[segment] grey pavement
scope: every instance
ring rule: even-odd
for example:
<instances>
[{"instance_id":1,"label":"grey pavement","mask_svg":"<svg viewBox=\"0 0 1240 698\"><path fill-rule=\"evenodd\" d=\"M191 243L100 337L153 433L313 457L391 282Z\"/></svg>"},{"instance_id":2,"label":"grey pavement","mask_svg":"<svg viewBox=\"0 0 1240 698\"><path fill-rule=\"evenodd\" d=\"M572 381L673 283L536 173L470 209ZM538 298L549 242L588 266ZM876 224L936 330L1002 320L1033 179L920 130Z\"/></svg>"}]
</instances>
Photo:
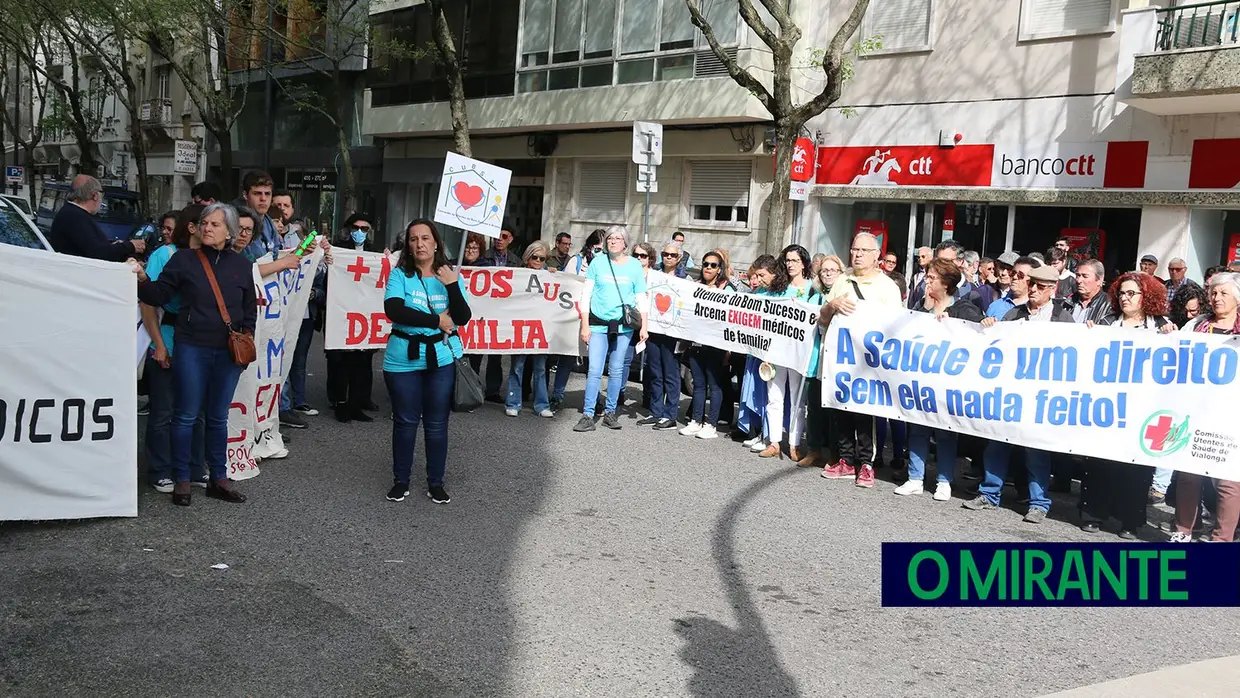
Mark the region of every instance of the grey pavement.
<instances>
[{"instance_id":1,"label":"grey pavement","mask_svg":"<svg viewBox=\"0 0 1240 698\"><path fill-rule=\"evenodd\" d=\"M327 414L310 419L311 429L291 432L290 458L262 465L262 475L239 485L251 501L235 506L197 496L187 510L144 487L137 519L0 525L0 694L19 696L277 696L288 695L463 696L1037 696L1202 660L1240 654L1240 625L1232 609L881 609L879 571L881 541L1017 541L1100 540L1079 531L1066 503L1042 526L1025 525L1016 511L966 512L953 502L893 497L888 481L869 491L773 460L760 460L725 438L706 441L637 428L626 415L623 430L573 434L577 411L569 408L552 420L506 417L496 404L469 415L452 415L448 484L453 502L435 506L418 490L402 504L383 500L390 481L390 423L382 412L373 424L339 424ZM312 358L311 401L324 407L321 351ZM574 376L568 404L579 405L583 380ZM386 409L387 397L378 378L374 397Z\"/></svg>"}]
</instances>

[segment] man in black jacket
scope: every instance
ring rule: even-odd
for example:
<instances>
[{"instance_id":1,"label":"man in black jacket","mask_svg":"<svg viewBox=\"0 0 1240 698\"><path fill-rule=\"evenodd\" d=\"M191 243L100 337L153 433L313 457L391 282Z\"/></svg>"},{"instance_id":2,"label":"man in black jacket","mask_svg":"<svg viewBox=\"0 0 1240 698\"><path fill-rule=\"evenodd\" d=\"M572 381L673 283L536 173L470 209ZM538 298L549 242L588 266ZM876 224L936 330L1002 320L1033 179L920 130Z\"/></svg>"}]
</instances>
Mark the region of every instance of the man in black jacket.
<instances>
[{"instance_id":1,"label":"man in black jacket","mask_svg":"<svg viewBox=\"0 0 1240 698\"><path fill-rule=\"evenodd\" d=\"M103 195L102 187L98 180L87 175L79 175L73 180L67 201L55 215L47 238L54 250L62 254L123 263L128 258L140 256L146 249L145 240L111 241L102 230L94 218L101 206Z\"/></svg>"}]
</instances>

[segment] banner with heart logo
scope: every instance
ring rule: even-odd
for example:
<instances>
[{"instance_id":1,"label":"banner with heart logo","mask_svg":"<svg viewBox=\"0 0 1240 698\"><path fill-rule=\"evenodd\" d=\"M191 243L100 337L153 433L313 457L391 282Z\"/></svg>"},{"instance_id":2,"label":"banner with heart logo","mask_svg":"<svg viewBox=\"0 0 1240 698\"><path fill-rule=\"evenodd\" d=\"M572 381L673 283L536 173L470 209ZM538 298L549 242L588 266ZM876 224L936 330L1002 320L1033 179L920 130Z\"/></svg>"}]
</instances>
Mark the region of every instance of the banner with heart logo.
<instances>
[{"instance_id":1,"label":"banner with heart logo","mask_svg":"<svg viewBox=\"0 0 1240 698\"><path fill-rule=\"evenodd\" d=\"M462 269L462 280L472 312L472 320L459 331L466 351L472 354L530 354L579 355L583 353L579 338L580 322L576 304L584 288L584 278L572 274L516 268L466 268ZM385 347L392 325L383 310L383 298L389 276L393 271L396 257L364 252L337 253L334 265L329 266L325 343L326 349L380 349Z\"/></svg>"},{"instance_id":2,"label":"banner with heart logo","mask_svg":"<svg viewBox=\"0 0 1240 698\"><path fill-rule=\"evenodd\" d=\"M797 300L713 289L698 283L652 271L648 277L648 328L651 333L662 334L728 351L749 354L773 364L806 373L813 353L818 307Z\"/></svg>"}]
</instances>

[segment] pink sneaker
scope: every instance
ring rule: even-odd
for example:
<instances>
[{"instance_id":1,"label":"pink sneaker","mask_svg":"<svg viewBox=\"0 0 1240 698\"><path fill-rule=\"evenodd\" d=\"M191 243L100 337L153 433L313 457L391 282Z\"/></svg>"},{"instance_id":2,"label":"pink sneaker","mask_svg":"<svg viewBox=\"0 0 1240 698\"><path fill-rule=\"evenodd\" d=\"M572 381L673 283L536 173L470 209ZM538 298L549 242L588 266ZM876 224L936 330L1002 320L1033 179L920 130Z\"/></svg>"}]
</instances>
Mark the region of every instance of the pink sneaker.
<instances>
[{"instance_id":1,"label":"pink sneaker","mask_svg":"<svg viewBox=\"0 0 1240 698\"><path fill-rule=\"evenodd\" d=\"M864 464L857 472L855 486L866 488L872 488L875 483L875 474L872 466L868 464Z\"/></svg>"},{"instance_id":2,"label":"pink sneaker","mask_svg":"<svg viewBox=\"0 0 1240 698\"><path fill-rule=\"evenodd\" d=\"M826 466L821 475L823 478L832 479L840 479L853 478L856 472L854 468L848 464L845 460L842 459L833 465Z\"/></svg>"}]
</instances>

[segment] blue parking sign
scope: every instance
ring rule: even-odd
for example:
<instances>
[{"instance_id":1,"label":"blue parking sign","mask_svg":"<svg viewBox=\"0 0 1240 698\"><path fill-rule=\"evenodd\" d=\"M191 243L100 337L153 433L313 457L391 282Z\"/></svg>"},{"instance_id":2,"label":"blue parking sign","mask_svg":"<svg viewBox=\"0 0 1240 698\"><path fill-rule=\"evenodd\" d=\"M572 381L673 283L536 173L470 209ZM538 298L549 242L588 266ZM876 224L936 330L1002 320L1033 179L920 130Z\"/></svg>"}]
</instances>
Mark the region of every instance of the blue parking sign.
<instances>
[{"instance_id":1,"label":"blue parking sign","mask_svg":"<svg viewBox=\"0 0 1240 698\"><path fill-rule=\"evenodd\" d=\"M22 166L6 166L5 173L6 183L21 183L24 179L24 171Z\"/></svg>"}]
</instances>

